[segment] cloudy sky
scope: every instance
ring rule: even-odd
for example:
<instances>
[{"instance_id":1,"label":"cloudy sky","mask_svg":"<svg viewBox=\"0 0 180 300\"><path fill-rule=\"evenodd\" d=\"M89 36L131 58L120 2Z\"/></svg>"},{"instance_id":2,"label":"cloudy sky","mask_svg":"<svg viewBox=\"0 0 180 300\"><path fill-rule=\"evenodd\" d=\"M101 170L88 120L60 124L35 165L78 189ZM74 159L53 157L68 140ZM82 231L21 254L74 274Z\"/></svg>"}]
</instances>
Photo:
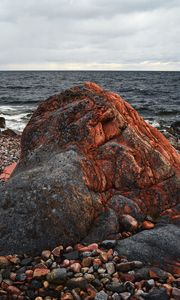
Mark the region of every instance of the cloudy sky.
<instances>
[{"instance_id":1,"label":"cloudy sky","mask_svg":"<svg viewBox=\"0 0 180 300\"><path fill-rule=\"evenodd\" d=\"M81 69L142 70L180 70L180 0L0 0L0 70L23 69L35 69L39 70L43 69L50 70Z\"/></svg>"}]
</instances>

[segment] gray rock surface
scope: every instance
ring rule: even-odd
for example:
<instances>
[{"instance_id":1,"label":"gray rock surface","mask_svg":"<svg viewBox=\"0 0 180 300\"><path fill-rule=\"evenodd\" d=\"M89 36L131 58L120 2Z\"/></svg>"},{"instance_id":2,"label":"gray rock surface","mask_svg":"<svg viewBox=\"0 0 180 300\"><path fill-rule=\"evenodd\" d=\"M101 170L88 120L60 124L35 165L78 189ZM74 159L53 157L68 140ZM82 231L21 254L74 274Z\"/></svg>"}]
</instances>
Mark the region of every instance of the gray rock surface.
<instances>
[{"instance_id":1,"label":"gray rock surface","mask_svg":"<svg viewBox=\"0 0 180 300\"><path fill-rule=\"evenodd\" d=\"M24 172L23 168L17 169L14 175L0 192L1 213L0 224L1 231L0 250L1 255L20 252L18 251L27 252L38 253L43 249L52 248L61 243L70 244L80 240L87 235L90 225L98 211L98 199L95 193L89 190L83 182L83 175L80 168L80 163L81 157L73 149L69 151L50 156L46 161L46 163L40 162L38 154L31 158L31 169Z\"/></svg>"},{"instance_id":2,"label":"gray rock surface","mask_svg":"<svg viewBox=\"0 0 180 300\"><path fill-rule=\"evenodd\" d=\"M173 263L180 258L180 233L179 226L172 224L164 224L151 230L143 231L132 236L132 237L122 240L118 241L116 249L120 255L125 255L128 259L133 260L139 260L145 263L150 264L158 264L171 272L175 267Z\"/></svg>"}]
</instances>

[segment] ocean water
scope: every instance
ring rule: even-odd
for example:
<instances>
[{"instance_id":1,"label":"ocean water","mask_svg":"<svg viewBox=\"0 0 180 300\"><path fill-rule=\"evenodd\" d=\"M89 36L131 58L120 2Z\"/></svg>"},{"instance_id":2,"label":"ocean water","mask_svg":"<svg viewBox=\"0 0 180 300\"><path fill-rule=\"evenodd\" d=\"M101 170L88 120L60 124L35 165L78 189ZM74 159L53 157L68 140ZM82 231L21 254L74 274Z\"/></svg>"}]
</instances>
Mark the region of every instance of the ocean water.
<instances>
[{"instance_id":1,"label":"ocean water","mask_svg":"<svg viewBox=\"0 0 180 300\"><path fill-rule=\"evenodd\" d=\"M63 90L70 87L86 81L92 81L100 85L105 89L113 91L119 94L135 108L145 119L148 122L154 126L164 130L180 118L180 72L164 72L124 71L0 71L0 115L5 117L7 127L15 130L22 131L29 119L32 113L36 108L40 102L46 99L51 95L59 93Z\"/></svg>"}]
</instances>

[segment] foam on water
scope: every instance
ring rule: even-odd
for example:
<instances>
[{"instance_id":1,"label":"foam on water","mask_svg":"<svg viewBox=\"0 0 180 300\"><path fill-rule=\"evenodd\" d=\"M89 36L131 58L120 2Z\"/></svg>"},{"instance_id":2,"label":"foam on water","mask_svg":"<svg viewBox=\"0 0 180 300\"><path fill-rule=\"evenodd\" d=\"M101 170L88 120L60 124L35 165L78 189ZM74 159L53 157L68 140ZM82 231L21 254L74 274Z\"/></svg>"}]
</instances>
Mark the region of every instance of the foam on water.
<instances>
[{"instance_id":1,"label":"foam on water","mask_svg":"<svg viewBox=\"0 0 180 300\"><path fill-rule=\"evenodd\" d=\"M158 122L155 120L150 120L146 119L145 121L152 126L156 128L160 128L161 127L159 122Z\"/></svg>"},{"instance_id":2,"label":"foam on water","mask_svg":"<svg viewBox=\"0 0 180 300\"><path fill-rule=\"evenodd\" d=\"M27 123L31 116L31 112L36 108L32 108L32 110L29 110L29 106L28 109L29 112L27 114L27 106L24 107L19 105L15 106L6 105L2 105L1 107L0 105L0 116L4 117L6 121L6 128L10 128L10 129L22 132Z\"/></svg>"}]
</instances>

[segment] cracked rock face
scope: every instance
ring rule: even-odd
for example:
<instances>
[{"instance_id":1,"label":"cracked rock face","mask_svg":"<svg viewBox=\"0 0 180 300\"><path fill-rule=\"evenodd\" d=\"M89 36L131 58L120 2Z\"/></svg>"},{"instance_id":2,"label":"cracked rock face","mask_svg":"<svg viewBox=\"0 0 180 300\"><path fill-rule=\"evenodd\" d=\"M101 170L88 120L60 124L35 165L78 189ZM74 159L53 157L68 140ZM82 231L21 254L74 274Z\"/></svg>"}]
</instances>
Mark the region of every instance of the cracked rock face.
<instances>
[{"instance_id":1,"label":"cracked rock face","mask_svg":"<svg viewBox=\"0 0 180 300\"><path fill-rule=\"evenodd\" d=\"M121 215L128 214L140 220L147 214L155 218L178 203L179 188L179 156L175 150L158 130L147 124L129 104L116 94L105 91L95 84L88 82L51 97L42 103L34 113L23 133L21 147L21 158L11 178L6 185L0 192L0 211L1 215L0 226L1 230L0 253L29 252L36 253L47 247L53 248L58 244L76 243L83 239L87 241L99 241L119 232Z\"/></svg>"}]
</instances>

